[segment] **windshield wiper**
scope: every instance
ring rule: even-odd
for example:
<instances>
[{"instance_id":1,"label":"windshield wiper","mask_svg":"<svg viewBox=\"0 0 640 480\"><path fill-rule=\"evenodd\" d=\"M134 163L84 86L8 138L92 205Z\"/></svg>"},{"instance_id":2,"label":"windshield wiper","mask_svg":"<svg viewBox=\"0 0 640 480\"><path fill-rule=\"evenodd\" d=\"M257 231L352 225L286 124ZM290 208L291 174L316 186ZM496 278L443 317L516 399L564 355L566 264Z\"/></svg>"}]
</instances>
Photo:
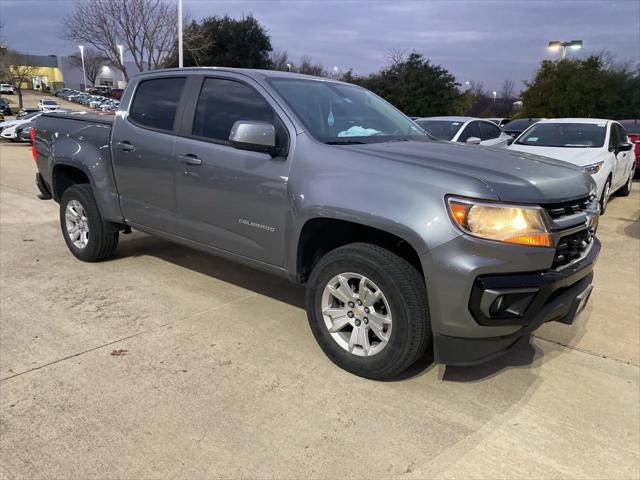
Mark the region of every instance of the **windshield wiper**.
<instances>
[{"instance_id":1,"label":"windshield wiper","mask_svg":"<svg viewBox=\"0 0 640 480\"><path fill-rule=\"evenodd\" d=\"M328 141L324 142L325 144L330 145L352 145L361 144L365 144L367 143L359 140L334 140L332 141Z\"/></svg>"}]
</instances>

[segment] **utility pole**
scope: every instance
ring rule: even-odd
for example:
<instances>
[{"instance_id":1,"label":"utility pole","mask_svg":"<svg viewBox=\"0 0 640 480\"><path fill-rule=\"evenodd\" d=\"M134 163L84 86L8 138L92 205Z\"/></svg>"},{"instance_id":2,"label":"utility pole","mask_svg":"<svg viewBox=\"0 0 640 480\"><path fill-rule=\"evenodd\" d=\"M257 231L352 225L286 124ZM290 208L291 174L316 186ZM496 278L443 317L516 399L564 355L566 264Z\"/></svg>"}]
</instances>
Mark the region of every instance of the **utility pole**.
<instances>
[{"instance_id":1,"label":"utility pole","mask_svg":"<svg viewBox=\"0 0 640 480\"><path fill-rule=\"evenodd\" d=\"M182 4L182 0L178 0L178 63L179 68L183 68L183 27Z\"/></svg>"}]
</instances>

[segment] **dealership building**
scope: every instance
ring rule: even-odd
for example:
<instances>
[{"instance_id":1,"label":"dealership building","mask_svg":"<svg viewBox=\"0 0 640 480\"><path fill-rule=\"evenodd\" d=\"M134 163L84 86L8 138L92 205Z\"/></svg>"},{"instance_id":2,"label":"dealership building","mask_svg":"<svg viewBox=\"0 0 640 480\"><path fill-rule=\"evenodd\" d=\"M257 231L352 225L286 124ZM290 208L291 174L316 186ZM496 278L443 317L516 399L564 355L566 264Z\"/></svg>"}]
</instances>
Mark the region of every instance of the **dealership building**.
<instances>
[{"instance_id":1,"label":"dealership building","mask_svg":"<svg viewBox=\"0 0 640 480\"><path fill-rule=\"evenodd\" d=\"M21 54L20 57L23 65L33 67L34 71L30 80L23 88L39 90L58 90L64 87L78 89L84 89L83 72L82 67L76 56L39 55ZM107 86L113 88L124 88L125 84L122 72L111 65L104 65L96 78L95 85L90 85L87 80L87 87L96 86ZM140 72L134 62L124 61L130 78Z\"/></svg>"}]
</instances>

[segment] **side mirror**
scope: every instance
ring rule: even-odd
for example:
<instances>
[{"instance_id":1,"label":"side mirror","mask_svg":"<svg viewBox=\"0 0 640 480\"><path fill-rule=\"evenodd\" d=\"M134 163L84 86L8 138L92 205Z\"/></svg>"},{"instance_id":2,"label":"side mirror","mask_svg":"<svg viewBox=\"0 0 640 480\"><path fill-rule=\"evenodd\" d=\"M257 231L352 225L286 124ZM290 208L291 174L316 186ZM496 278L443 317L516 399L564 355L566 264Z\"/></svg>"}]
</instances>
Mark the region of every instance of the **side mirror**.
<instances>
[{"instance_id":1,"label":"side mirror","mask_svg":"<svg viewBox=\"0 0 640 480\"><path fill-rule=\"evenodd\" d=\"M614 147L614 153L616 154L620 152L624 152L632 150L634 145L631 143L625 142L621 142L623 143L620 143Z\"/></svg>"},{"instance_id":2,"label":"side mirror","mask_svg":"<svg viewBox=\"0 0 640 480\"><path fill-rule=\"evenodd\" d=\"M477 145L480 144L481 140L480 138L476 137L469 137L466 141L465 143L473 144Z\"/></svg>"},{"instance_id":3,"label":"side mirror","mask_svg":"<svg viewBox=\"0 0 640 480\"><path fill-rule=\"evenodd\" d=\"M281 149L276 146L276 130L274 125L268 122L250 121L237 121L233 126L230 133L229 138L230 145L235 149L266 153L272 155L277 155L281 153Z\"/></svg>"}]
</instances>

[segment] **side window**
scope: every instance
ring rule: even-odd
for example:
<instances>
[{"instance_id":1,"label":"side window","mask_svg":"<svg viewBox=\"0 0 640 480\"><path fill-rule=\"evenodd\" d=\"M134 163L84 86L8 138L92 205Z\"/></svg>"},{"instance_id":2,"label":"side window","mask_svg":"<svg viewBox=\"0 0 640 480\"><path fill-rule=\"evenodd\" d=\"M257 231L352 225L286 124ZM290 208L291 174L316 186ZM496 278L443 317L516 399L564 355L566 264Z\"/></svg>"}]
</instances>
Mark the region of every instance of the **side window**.
<instances>
[{"instance_id":1,"label":"side window","mask_svg":"<svg viewBox=\"0 0 640 480\"><path fill-rule=\"evenodd\" d=\"M481 140L487 140L494 139L500 136L501 132L499 127L492 123L488 122L479 122L480 124Z\"/></svg>"},{"instance_id":2,"label":"side window","mask_svg":"<svg viewBox=\"0 0 640 480\"><path fill-rule=\"evenodd\" d=\"M185 77L178 78L160 78L142 81L137 87L129 115L130 120L145 127L169 131L173 130L174 121L179 102L185 82Z\"/></svg>"},{"instance_id":3,"label":"side window","mask_svg":"<svg viewBox=\"0 0 640 480\"><path fill-rule=\"evenodd\" d=\"M275 114L271 107L261 95L253 89L239 82L230 80L207 78L204 82L197 104L192 131L193 135L212 139L217 141L228 142L231 129L235 122L240 120L263 121L275 124Z\"/></svg>"},{"instance_id":4,"label":"side window","mask_svg":"<svg viewBox=\"0 0 640 480\"><path fill-rule=\"evenodd\" d=\"M617 130L618 134L618 143L626 143L627 141L627 136L626 132L622 126L616 123L612 126Z\"/></svg>"},{"instance_id":5,"label":"side window","mask_svg":"<svg viewBox=\"0 0 640 480\"><path fill-rule=\"evenodd\" d=\"M616 123L612 123L610 129L609 145L609 149L613 149L617 145L622 142L626 142L626 136L620 126Z\"/></svg>"},{"instance_id":6,"label":"side window","mask_svg":"<svg viewBox=\"0 0 640 480\"><path fill-rule=\"evenodd\" d=\"M481 138L480 130L477 121L471 121L465 128L457 141L462 142L466 142L467 139L472 137Z\"/></svg>"}]
</instances>

